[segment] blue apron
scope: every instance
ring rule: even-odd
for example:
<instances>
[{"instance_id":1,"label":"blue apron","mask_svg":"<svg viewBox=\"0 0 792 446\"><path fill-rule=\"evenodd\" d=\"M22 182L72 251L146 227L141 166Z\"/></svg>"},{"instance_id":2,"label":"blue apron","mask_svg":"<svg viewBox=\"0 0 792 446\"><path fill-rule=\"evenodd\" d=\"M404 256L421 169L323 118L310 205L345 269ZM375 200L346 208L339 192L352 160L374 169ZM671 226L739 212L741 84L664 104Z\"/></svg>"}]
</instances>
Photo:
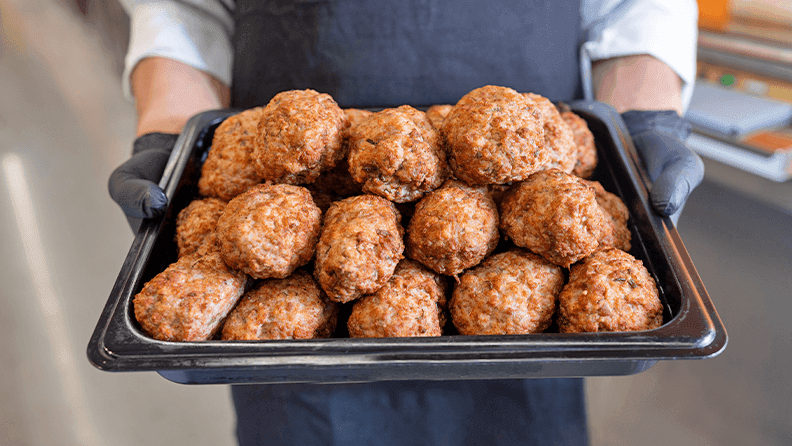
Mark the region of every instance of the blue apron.
<instances>
[{"instance_id":1,"label":"blue apron","mask_svg":"<svg viewBox=\"0 0 792 446\"><path fill-rule=\"evenodd\" d=\"M448 0L363 1L341 0L319 1L279 1L237 0L234 40L235 56L231 94L233 107L248 108L265 104L279 91L309 88L329 94L343 107L429 106L435 104L452 104L473 89L487 84L511 87L520 92L535 92L556 101L581 98L578 55L581 36L579 2ZM327 385L292 384L232 386L232 394L237 416L237 435L240 445L379 445L436 445L587 444L583 382L579 379L543 379L535 380L422 381Z\"/></svg>"},{"instance_id":2,"label":"blue apron","mask_svg":"<svg viewBox=\"0 0 792 446\"><path fill-rule=\"evenodd\" d=\"M309 88L329 94L343 107L383 107L404 105L423 106L454 103L470 90L489 84L511 87L518 91L542 94L552 100L568 101L582 96L578 55L581 39L579 2L448 0L366 1L341 0L319 1L275 1L243 0L237 2L234 43L235 51L231 102L236 106L247 108L265 104L279 91Z\"/></svg>"}]
</instances>

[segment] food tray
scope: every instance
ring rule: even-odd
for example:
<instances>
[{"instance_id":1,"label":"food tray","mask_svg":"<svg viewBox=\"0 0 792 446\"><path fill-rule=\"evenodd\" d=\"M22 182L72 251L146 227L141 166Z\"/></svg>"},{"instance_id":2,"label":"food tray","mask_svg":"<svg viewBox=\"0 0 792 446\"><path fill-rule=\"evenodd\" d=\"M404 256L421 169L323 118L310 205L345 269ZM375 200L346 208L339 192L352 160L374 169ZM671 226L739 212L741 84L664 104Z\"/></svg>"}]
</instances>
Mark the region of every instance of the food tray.
<instances>
[{"instance_id":1,"label":"food tray","mask_svg":"<svg viewBox=\"0 0 792 446\"><path fill-rule=\"evenodd\" d=\"M596 102L570 103L571 109L586 120L596 139L600 163L593 177L622 198L629 210L633 249L629 251L644 264L656 280L664 307L664 326L644 332L478 336L451 335L431 338L399 338L365 339L337 338L306 340L173 342L150 339L140 328L133 315L132 300L146 282L176 260L175 221L178 212L196 196L200 167L218 124L240 110L209 111L192 117L179 137L160 184L170 198L169 209L163 217L144 221L136 236L86 349L89 360L99 369L109 371L156 371L167 380L188 384L315 382L325 383L428 379L432 380L627 375L643 372L660 360L706 358L719 354L727 344L727 334L672 221L651 210L647 189L649 183L619 115L609 106Z\"/></svg>"}]
</instances>

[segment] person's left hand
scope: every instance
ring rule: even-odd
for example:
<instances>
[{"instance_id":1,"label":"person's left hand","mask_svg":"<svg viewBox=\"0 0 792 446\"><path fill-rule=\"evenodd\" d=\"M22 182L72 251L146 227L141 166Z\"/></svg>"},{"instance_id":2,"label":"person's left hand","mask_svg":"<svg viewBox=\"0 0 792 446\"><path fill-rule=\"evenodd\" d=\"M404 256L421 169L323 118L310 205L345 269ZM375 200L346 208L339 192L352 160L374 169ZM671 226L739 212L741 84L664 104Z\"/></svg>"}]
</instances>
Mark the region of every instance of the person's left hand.
<instances>
[{"instance_id":1,"label":"person's left hand","mask_svg":"<svg viewBox=\"0 0 792 446\"><path fill-rule=\"evenodd\" d=\"M665 111L628 111L621 114L636 147L644 162L652 184L650 198L653 207L661 214L669 217L676 224L683 208L692 191L702 182L704 173L704 165L700 157L684 144L690 133L690 124L674 110Z\"/></svg>"}]
</instances>

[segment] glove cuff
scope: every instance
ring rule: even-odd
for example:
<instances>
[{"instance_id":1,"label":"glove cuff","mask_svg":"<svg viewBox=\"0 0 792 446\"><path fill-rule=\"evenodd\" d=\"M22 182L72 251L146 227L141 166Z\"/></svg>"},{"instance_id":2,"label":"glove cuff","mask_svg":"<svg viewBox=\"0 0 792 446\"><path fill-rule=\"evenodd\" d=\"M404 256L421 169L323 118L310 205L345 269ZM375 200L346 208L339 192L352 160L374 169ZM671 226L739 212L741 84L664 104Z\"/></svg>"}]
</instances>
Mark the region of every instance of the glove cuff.
<instances>
[{"instance_id":1,"label":"glove cuff","mask_svg":"<svg viewBox=\"0 0 792 446\"><path fill-rule=\"evenodd\" d=\"M170 153L175 145L177 139L179 135L175 134L153 132L142 135L140 137L136 138L133 144L133 156L143 151L155 149L166 151Z\"/></svg>"},{"instance_id":2,"label":"glove cuff","mask_svg":"<svg viewBox=\"0 0 792 446\"><path fill-rule=\"evenodd\" d=\"M663 110L659 111L653 110L648 111L634 110L622 113L621 115L629 132L633 137L647 131L669 134L681 141L685 141L691 133L691 124L674 110Z\"/></svg>"}]
</instances>

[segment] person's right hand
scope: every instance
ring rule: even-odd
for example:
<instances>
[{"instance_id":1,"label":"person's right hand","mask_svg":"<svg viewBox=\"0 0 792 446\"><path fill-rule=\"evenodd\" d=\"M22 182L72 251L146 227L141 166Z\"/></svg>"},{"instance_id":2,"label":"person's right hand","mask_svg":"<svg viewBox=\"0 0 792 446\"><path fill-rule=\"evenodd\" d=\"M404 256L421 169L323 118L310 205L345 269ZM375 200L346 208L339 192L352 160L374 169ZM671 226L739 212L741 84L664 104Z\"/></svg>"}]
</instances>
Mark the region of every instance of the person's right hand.
<instances>
[{"instance_id":1,"label":"person's right hand","mask_svg":"<svg viewBox=\"0 0 792 446\"><path fill-rule=\"evenodd\" d=\"M161 178L176 141L178 135L166 133L149 133L139 137L134 141L132 157L114 170L109 179L108 184L110 196L122 209L133 231L137 232L143 219L156 217L163 214L167 206L167 197L157 183Z\"/></svg>"}]
</instances>

